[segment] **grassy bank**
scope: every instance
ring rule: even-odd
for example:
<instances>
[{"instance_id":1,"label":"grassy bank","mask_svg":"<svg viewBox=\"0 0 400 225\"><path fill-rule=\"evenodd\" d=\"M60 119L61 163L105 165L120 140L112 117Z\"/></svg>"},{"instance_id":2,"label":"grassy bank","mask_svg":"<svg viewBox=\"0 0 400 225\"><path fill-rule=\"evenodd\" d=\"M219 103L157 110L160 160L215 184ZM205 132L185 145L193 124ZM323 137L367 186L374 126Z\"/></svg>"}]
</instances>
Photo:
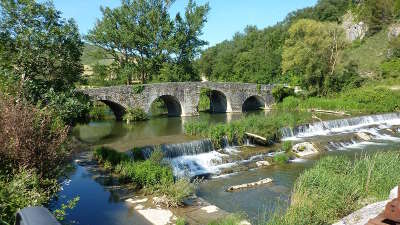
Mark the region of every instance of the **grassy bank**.
<instances>
[{"instance_id":1,"label":"grassy bank","mask_svg":"<svg viewBox=\"0 0 400 225\"><path fill-rule=\"evenodd\" d=\"M228 141L240 143L244 140L246 131L247 132L258 135L266 138L271 143L279 141L281 136L280 129L287 126L292 127L307 122L311 121L311 114L306 112L297 112L293 113L281 113L268 116L262 115L256 115L248 116L233 122L229 123L210 124L206 122L198 121L193 121L185 123L184 130L186 134L191 135L198 136L211 139L215 147L220 147L224 137L227 137Z\"/></svg>"},{"instance_id":2,"label":"grassy bank","mask_svg":"<svg viewBox=\"0 0 400 225\"><path fill-rule=\"evenodd\" d=\"M312 97L308 98L294 97L288 97L284 99L282 103L277 104L277 108L281 110L288 110L299 109L297 110L319 109L339 111L345 111L353 115L362 114L370 114L400 111L400 92L392 90L386 87L375 87L371 85L356 89L348 90L341 93L326 97Z\"/></svg>"},{"instance_id":3,"label":"grassy bank","mask_svg":"<svg viewBox=\"0 0 400 225\"><path fill-rule=\"evenodd\" d=\"M400 182L399 165L400 156L400 152L385 152L376 154L369 156L361 156L354 160L354 161L344 156L328 157L321 159L313 168L306 171L297 179L294 188L290 207L284 215L273 217L267 224L271 225L298 224L296 225L332 224L341 218L370 203L382 200L387 199L390 191L394 187Z\"/></svg>"},{"instance_id":4,"label":"grassy bank","mask_svg":"<svg viewBox=\"0 0 400 225\"><path fill-rule=\"evenodd\" d=\"M101 147L94 150L93 155L96 160L107 169L117 174L119 176L121 183L130 183L135 184L138 188L142 189L145 193L161 197L164 205L168 207L177 207L183 204L184 199L192 195L194 192L195 185L189 182L189 180L183 179L175 180L173 175L172 168L163 162L163 154L161 151L157 150L153 152L149 159L145 160L140 159L134 160L128 157L125 153L121 153L109 148Z\"/></svg>"}]
</instances>

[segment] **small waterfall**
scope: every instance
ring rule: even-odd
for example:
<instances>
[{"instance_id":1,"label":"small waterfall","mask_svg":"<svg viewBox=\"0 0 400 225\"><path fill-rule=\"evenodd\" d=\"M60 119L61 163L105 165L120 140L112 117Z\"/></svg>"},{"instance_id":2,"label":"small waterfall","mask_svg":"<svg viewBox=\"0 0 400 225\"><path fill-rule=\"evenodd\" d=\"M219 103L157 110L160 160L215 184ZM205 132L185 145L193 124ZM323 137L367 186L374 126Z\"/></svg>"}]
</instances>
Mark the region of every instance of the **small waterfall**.
<instances>
[{"instance_id":1,"label":"small waterfall","mask_svg":"<svg viewBox=\"0 0 400 225\"><path fill-rule=\"evenodd\" d=\"M323 136L330 135L336 133L340 133L353 132L365 127L372 126L380 126L380 128L387 128L394 125L400 125L400 113L391 113L387 114L375 115L357 117L345 119L340 119L313 123L296 127L294 129L288 128L284 128L281 130L283 135L283 139L286 140L296 139L300 138L318 136Z\"/></svg>"},{"instance_id":2,"label":"small waterfall","mask_svg":"<svg viewBox=\"0 0 400 225\"><path fill-rule=\"evenodd\" d=\"M204 140L199 140L185 143L175 144L169 144L161 145L161 150L163 153L165 158L173 158L181 156L190 155L198 155L198 154L210 152L214 150L213 147L212 143L210 139L202 139ZM149 158L152 152L154 151L155 147L151 146L142 149L143 154L145 158Z\"/></svg>"}]
</instances>

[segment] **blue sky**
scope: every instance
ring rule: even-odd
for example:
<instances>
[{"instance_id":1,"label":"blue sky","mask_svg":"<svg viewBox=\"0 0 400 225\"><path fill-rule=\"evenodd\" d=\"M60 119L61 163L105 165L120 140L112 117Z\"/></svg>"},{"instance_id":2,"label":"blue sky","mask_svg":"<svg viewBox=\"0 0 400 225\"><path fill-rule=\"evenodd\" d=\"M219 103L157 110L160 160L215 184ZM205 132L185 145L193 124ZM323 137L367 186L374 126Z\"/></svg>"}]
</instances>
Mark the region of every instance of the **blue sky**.
<instances>
[{"instance_id":1,"label":"blue sky","mask_svg":"<svg viewBox=\"0 0 400 225\"><path fill-rule=\"evenodd\" d=\"M203 4L209 2L211 9L208 16L208 21L203 30L203 39L209 42L210 47L226 39L230 39L236 32L241 31L248 25L255 25L259 28L263 28L277 23L283 20L288 13L295 10L316 4L317 0L197 0L197 4ZM57 9L63 12L63 17L68 18L74 18L78 24L81 33L86 34L93 26L97 18L101 18L100 6L116 7L120 4L120 0L53 0ZM183 12L188 0L177 0L169 11L172 17L178 12Z\"/></svg>"}]
</instances>

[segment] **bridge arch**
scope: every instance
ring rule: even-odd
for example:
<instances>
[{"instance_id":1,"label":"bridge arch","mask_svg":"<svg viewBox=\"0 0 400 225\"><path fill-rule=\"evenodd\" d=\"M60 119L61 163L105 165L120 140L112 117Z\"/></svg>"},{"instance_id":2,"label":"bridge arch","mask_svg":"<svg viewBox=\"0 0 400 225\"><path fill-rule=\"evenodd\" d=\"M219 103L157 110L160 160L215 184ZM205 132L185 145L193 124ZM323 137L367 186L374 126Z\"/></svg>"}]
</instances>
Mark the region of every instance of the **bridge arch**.
<instances>
[{"instance_id":1,"label":"bridge arch","mask_svg":"<svg viewBox=\"0 0 400 225\"><path fill-rule=\"evenodd\" d=\"M210 102L210 112L215 113L224 113L228 111L228 104L227 97L222 91L216 90L210 90L209 96Z\"/></svg>"},{"instance_id":2,"label":"bridge arch","mask_svg":"<svg viewBox=\"0 0 400 225\"><path fill-rule=\"evenodd\" d=\"M120 104L110 100L97 100L107 105L111 110L114 114L117 121L121 121L122 120L124 115L126 112L126 108Z\"/></svg>"},{"instance_id":3,"label":"bridge arch","mask_svg":"<svg viewBox=\"0 0 400 225\"><path fill-rule=\"evenodd\" d=\"M157 100L160 99L163 101L166 108L168 112L168 116L172 117L176 117L181 116L183 112L182 110L182 106L178 98L172 95L163 95L159 96L152 101L150 105Z\"/></svg>"},{"instance_id":4,"label":"bridge arch","mask_svg":"<svg viewBox=\"0 0 400 225\"><path fill-rule=\"evenodd\" d=\"M250 111L258 110L266 107L266 103L264 99L260 96L256 95L252 95L245 100L242 105L242 110L243 112Z\"/></svg>"}]
</instances>

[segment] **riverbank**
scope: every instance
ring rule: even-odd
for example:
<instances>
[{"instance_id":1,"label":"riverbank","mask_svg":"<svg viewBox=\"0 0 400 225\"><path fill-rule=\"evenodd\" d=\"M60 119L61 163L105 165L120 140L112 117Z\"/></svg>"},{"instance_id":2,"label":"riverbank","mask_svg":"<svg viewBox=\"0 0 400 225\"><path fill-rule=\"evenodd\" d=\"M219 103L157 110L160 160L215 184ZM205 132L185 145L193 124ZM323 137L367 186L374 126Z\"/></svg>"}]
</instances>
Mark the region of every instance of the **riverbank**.
<instances>
[{"instance_id":1,"label":"riverbank","mask_svg":"<svg viewBox=\"0 0 400 225\"><path fill-rule=\"evenodd\" d=\"M306 225L315 224L331 224L337 222L339 219L364 206L371 203L385 200L392 188L400 182L400 175L398 172L400 168L400 152L393 152L377 153L370 156L362 155L353 160L343 156L329 157L324 158L317 162L315 166L301 174L294 185L293 193L290 206L284 215L275 215L268 223L269 225L278 224L302 224Z\"/></svg>"}]
</instances>

